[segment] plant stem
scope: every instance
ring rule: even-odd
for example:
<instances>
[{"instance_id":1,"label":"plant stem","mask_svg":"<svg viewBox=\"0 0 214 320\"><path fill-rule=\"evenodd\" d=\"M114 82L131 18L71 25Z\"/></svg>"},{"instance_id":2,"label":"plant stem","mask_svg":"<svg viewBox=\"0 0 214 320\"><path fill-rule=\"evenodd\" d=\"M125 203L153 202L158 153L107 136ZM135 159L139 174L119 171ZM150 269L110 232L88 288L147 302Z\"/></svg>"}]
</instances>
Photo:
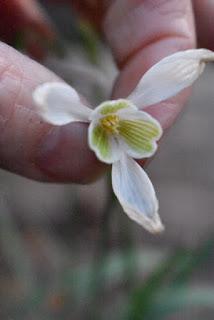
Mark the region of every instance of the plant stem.
<instances>
[{"instance_id":1,"label":"plant stem","mask_svg":"<svg viewBox=\"0 0 214 320\"><path fill-rule=\"evenodd\" d=\"M108 178L108 196L105 208L103 210L100 222L99 233L94 258L92 269L92 275L91 290L90 294L92 298L90 305L90 310L88 318L90 320L96 320L101 319L101 314L100 307L102 303L102 299L105 287L105 280L104 269L109 246L110 230L110 223L114 206L115 206L115 200L114 195L112 191L111 182Z\"/></svg>"}]
</instances>

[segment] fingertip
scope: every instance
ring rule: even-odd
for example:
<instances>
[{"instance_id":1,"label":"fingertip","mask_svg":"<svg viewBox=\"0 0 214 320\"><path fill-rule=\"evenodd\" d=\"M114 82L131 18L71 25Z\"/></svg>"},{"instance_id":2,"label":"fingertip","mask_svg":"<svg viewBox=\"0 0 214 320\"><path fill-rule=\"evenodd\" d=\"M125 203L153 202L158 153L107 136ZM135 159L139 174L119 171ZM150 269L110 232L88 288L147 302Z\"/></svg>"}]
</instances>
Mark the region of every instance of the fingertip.
<instances>
[{"instance_id":1,"label":"fingertip","mask_svg":"<svg viewBox=\"0 0 214 320\"><path fill-rule=\"evenodd\" d=\"M74 123L66 126L58 127L54 127L42 121L38 115L33 101L32 94L36 87L43 83L57 81L61 81L56 75L39 64L23 55L7 45L0 43L0 131L0 157L1 167L7 170L35 180L54 182L73 182L84 183L96 178L99 173L103 172L103 165L99 163L94 154L89 150L87 140L87 126L81 123Z\"/></svg>"},{"instance_id":2,"label":"fingertip","mask_svg":"<svg viewBox=\"0 0 214 320\"><path fill-rule=\"evenodd\" d=\"M195 34L192 9L190 1L182 0L180 2L174 1L154 2L153 5L148 1L144 1L138 0L135 4L125 1L123 9L127 11L124 16L119 12L120 18L115 20L118 25L118 29L114 24L115 29L123 31L120 35L120 40L116 41L113 34L112 39L110 34L109 40L121 69L113 90L113 98L125 98L132 92L143 75L146 71L163 58L178 51L189 49L195 47ZM150 113L159 121L164 129L170 127L179 113L182 109L190 93L189 89L171 99L145 109ZM114 8L112 8L108 15L106 32L109 33L112 28L109 23L111 19L115 18ZM137 31L130 34L124 31L123 26L126 19L130 19L130 28ZM136 15L136 19L132 18Z\"/></svg>"},{"instance_id":3,"label":"fingertip","mask_svg":"<svg viewBox=\"0 0 214 320\"><path fill-rule=\"evenodd\" d=\"M175 44L179 38L185 39L192 43L195 42L194 23L191 1L187 0L156 1L144 0L137 0L133 1L125 0L123 1L112 1L111 5L107 11L103 24L103 28L108 41L118 65L122 68L142 49L168 38L175 39Z\"/></svg>"},{"instance_id":4,"label":"fingertip","mask_svg":"<svg viewBox=\"0 0 214 320\"><path fill-rule=\"evenodd\" d=\"M145 108L145 111L149 113L151 115L156 119L157 119L164 131L165 131L170 128L175 121L179 114L185 106L188 100L192 90L191 88L187 88L182 91L182 92L178 94L174 97L160 103Z\"/></svg>"},{"instance_id":5,"label":"fingertip","mask_svg":"<svg viewBox=\"0 0 214 320\"><path fill-rule=\"evenodd\" d=\"M123 67L117 79L113 89L113 97L127 97L132 91L136 86L139 81L145 72L156 63L166 56L167 56L178 51L189 49L194 47L194 42L187 38L166 37L166 38L156 41L148 46L141 48Z\"/></svg>"},{"instance_id":6,"label":"fingertip","mask_svg":"<svg viewBox=\"0 0 214 320\"><path fill-rule=\"evenodd\" d=\"M47 134L43 136L37 150L36 157L36 164L49 181L63 182L86 183L93 181L106 170L107 166L98 161L94 153L89 150L87 139L87 125L80 123L73 123L62 127L52 127Z\"/></svg>"}]
</instances>

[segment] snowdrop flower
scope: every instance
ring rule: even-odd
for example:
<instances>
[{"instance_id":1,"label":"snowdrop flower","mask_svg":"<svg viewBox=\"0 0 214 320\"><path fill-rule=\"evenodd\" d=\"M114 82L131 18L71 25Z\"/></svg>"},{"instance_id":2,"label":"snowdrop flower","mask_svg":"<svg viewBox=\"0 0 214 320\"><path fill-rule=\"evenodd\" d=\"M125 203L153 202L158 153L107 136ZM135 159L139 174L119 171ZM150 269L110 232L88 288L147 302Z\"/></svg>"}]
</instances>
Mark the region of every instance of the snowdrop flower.
<instances>
[{"instance_id":1,"label":"snowdrop flower","mask_svg":"<svg viewBox=\"0 0 214 320\"><path fill-rule=\"evenodd\" d=\"M157 149L157 142L162 134L162 129L158 121L141 109L168 99L193 83L203 71L206 62L214 60L214 53L205 49L192 49L175 53L163 59L146 72L132 93L125 99L105 101L93 110L84 105L76 91L66 83L45 83L37 87L33 94L38 113L46 121L54 125L64 125L76 121L89 122L88 135L89 148L94 151L99 160L108 164L112 164L112 182L113 190L125 212L131 218L151 232L159 232L164 229L158 214L158 201L152 183L145 172L134 159L139 159L151 157Z\"/></svg>"}]
</instances>

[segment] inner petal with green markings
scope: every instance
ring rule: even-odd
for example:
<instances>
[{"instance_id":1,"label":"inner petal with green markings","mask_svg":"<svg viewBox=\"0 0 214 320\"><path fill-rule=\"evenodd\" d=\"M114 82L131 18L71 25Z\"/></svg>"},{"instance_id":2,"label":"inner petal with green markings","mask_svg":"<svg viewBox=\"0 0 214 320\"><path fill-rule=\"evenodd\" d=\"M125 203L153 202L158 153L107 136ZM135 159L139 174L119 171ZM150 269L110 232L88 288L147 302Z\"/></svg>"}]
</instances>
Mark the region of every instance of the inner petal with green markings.
<instances>
[{"instance_id":1,"label":"inner petal with green markings","mask_svg":"<svg viewBox=\"0 0 214 320\"><path fill-rule=\"evenodd\" d=\"M151 116L147 113L139 110L128 101L120 99L115 101L108 101L96 108L92 117L92 121L89 127L89 142L90 146L100 160L107 163L112 163L120 159L123 152L134 158L144 158L152 156L155 152L157 147L156 141L160 138L162 131L160 124Z\"/></svg>"},{"instance_id":2,"label":"inner petal with green markings","mask_svg":"<svg viewBox=\"0 0 214 320\"><path fill-rule=\"evenodd\" d=\"M120 144L125 152L135 159L144 158L152 156L155 152L157 148L157 144L156 141L160 139L162 133L162 129L159 123L153 118L148 114L142 111L136 111L135 114L125 119L121 119L119 125Z\"/></svg>"}]
</instances>

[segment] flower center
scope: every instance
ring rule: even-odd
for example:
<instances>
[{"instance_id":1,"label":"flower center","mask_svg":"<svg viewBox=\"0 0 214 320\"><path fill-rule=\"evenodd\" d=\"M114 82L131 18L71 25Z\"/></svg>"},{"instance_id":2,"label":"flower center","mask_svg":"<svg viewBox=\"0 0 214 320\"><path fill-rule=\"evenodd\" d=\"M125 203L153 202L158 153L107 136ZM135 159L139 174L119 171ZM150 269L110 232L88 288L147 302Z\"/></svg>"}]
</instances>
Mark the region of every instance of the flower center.
<instances>
[{"instance_id":1,"label":"flower center","mask_svg":"<svg viewBox=\"0 0 214 320\"><path fill-rule=\"evenodd\" d=\"M118 133L119 121L119 116L117 115L111 115L113 114L109 115L100 119L100 122L101 126L107 133L112 134L116 134Z\"/></svg>"}]
</instances>

